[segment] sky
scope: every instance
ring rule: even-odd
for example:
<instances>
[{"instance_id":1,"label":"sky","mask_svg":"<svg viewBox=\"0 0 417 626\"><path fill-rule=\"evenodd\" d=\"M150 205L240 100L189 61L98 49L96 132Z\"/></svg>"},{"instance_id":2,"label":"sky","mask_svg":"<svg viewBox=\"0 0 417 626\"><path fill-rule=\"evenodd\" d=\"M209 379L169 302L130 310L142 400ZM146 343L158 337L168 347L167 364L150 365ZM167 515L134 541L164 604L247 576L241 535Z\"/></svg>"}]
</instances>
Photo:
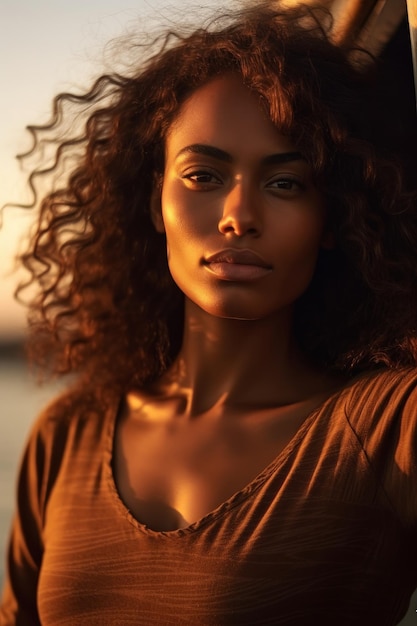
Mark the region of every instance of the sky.
<instances>
[{"instance_id":1,"label":"sky","mask_svg":"<svg viewBox=\"0 0 417 626\"><path fill-rule=\"evenodd\" d=\"M202 17L203 11L197 0L181 0L180 10L177 2L165 0L46 0L0 0L0 207L9 202L25 202L30 198L26 186L26 177L14 156L30 148L30 134L25 129L26 125L46 122L49 118L52 98L60 91L87 86L103 67L103 51L110 40L139 28L144 31L172 26L172 20L189 15ZM24 330L26 312L13 299L14 288L21 274L12 272L14 264L13 260L29 227L33 217L30 211L7 209L3 212L3 223L0 233L0 338L17 336ZM221 4L220 0L204 0L204 10L213 15Z\"/></svg>"}]
</instances>

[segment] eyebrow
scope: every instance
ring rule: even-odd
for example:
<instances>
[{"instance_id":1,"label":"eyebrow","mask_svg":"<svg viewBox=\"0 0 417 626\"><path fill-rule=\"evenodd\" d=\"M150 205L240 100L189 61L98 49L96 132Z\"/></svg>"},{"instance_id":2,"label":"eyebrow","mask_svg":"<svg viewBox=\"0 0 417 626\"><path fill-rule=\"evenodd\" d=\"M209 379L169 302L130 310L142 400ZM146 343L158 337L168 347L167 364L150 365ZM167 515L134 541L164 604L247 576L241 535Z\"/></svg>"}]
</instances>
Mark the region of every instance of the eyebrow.
<instances>
[{"instance_id":1,"label":"eyebrow","mask_svg":"<svg viewBox=\"0 0 417 626\"><path fill-rule=\"evenodd\" d=\"M176 156L176 159L184 154L198 154L207 156L229 163L233 161L233 157L228 153L216 147L204 144L192 144L181 149ZM296 151L285 152L268 155L262 161L262 165L272 165L290 162L300 160L305 160L301 153Z\"/></svg>"}]
</instances>

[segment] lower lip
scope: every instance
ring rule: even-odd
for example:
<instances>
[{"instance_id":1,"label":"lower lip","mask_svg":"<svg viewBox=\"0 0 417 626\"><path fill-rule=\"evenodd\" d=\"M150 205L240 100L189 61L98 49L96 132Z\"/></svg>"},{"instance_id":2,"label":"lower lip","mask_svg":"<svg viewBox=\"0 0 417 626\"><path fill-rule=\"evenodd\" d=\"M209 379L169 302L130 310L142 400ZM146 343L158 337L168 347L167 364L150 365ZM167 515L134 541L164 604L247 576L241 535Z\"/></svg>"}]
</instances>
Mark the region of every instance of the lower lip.
<instances>
[{"instance_id":1,"label":"lower lip","mask_svg":"<svg viewBox=\"0 0 417 626\"><path fill-rule=\"evenodd\" d=\"M220 279L228 281L250 281L259 279L264 277L271 272L270 268L261 266L222 262L213 262L205 265L206 268Z\"/></svg>"}]
</instances>

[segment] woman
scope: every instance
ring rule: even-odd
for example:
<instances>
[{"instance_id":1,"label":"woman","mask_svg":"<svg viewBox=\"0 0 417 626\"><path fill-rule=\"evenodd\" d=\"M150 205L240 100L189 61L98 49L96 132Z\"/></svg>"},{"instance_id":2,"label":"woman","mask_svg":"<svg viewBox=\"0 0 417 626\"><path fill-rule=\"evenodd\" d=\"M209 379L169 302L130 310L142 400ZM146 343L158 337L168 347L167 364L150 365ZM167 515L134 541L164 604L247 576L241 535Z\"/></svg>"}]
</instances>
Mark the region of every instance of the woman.
<instances>
[{"instance_id":1,"label":"woman","mask_svg":"<svg viewBox=\"0 0 417 626\"><path fill-rule=\"evenodd\" d=\"M58 149L53 170L33 174L31 183L56 172L56 185L41 200L38 227L23 261L40 289L32 305L32 353L46 370L77 373L75 387L51 405L35 424L21 466L17 509L10 542L9 569L1 611L1 624L306 624L396 624L405 613L417 579L416 425L417 381L417 256L416 195L401 172L401 146L387 143L390 128L374 121L370 75L352 65L348 51L335 48L326 35L328 16L313 9L282 10L256 6L175 41L168 37L162 50L130 76L103 76L85 96L60 95L55 102L55 120L47 127L33 130L38 146L46 133L55 132ZM82 133L58 140L61 120L74 105L87 113ZM62 182L63 165L76 159L66 181Z\"/></svg>"}]
</instances>

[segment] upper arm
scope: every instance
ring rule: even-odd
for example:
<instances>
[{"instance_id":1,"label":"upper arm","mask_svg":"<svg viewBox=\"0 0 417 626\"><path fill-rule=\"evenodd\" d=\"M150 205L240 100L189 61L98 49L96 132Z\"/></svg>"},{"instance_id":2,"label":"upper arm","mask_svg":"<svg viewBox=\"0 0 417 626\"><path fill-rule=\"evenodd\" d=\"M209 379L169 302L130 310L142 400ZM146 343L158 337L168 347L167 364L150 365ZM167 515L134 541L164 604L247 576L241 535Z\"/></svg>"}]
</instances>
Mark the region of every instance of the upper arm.
<instances>
[{"instance_id":1,"label":"upper arm","mask_svg":"<svg viewBox=\"0 0 417 626\"><path fill-rule=\"evenodd\" d=\"M37 587L43 552L43 526L45 503L45 485L48 462L47 441L47 426L45 422L38 421L33 428L22 457L18 477L17 500L8 548L6 579L0 606L0 622L2 626L35 625L40 624L37 609Z\"/></svg>"}]
</instances>

